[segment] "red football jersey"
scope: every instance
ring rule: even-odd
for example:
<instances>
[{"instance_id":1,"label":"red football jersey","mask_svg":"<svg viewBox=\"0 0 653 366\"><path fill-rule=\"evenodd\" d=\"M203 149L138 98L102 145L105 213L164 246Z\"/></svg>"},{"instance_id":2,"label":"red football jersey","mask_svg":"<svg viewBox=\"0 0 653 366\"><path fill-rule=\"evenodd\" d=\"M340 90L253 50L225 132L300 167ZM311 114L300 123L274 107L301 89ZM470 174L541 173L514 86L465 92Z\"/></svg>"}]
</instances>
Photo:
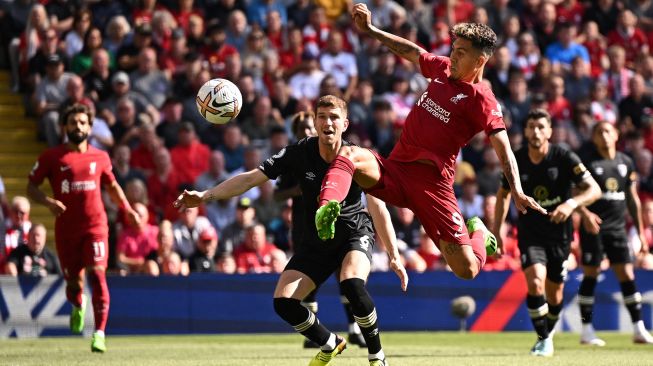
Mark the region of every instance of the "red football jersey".
<instances>
[{"instance_id":1,"label":"red football jersey","mask_svg":"<svg viewBox=\"0 0 653 366\"><path fill-rule=\"evenodd\" d=\"M450 58L426 53L421 55L419 60L422 74L431 80L426 90L418 99L408 116L399 141L390 155L391 159L407 162L425 159L433 162L438 168L444 178L451 179L454 175L456 158L461 148L476 134L483 130L488 134L498 129L505 129L501 108L490 89L483 83L472 84L466 82L450 80Z\"/></svg>"},{"instance_id":2,"label":"red football jersey","mask_svg":"<svg viewBox=\"0 0 653 366\"><path fill-rule=\"evenodd\" d=\"M105 234L108 229L107 218L101 196L101 185L111 183L115 180L110 159L107 153L89 145L88 150L83 153L70 150L65 144L43 151L29 176L29 180L39 186L47 177L53 190L54 198L60 201L66 206L66 210L56 218L55 229L59 232L85 230L90 233Z\"/></svg>"}]
</instances>

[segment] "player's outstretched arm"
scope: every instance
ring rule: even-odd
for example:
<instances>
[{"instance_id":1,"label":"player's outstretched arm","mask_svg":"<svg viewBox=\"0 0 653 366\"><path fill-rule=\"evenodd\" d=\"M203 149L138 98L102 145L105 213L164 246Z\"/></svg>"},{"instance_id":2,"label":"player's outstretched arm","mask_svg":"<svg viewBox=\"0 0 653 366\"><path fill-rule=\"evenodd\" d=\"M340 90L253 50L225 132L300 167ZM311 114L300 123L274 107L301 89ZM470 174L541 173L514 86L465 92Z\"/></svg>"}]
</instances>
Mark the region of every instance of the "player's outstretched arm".
<instances>
[{"instance_id":1,"label":"player's outstretched arm","mask_svg":"<svg viewBox=\"0 0 653 366\"><path fill-rule=\"evenodd\" d=\"M389 258L390 266L400 279L402 291L406 291L408 283L408 276L400 257L397 244L395 231L391 221L390 215L384 202L368 194L366 196L368 206L368 210L374 223L375 230L381 243L384 247Z\"/></svg>"},{"instance_id":2,"label":"player's outstretched arm","mask_svg":"<svg viewBox=\"0 0 653 366\"><path fill-rule=\"evenodd\" d=\"M511 149L506 130L501 130L489 136L493 147L502 165L502 169L505 176L511 189L512 195L517 209L524 214L527 212L527 208L533 209L543 214L547 214L547 211L543 208L531 197L524 194L519 177L519 169L514 154Z\"/></svg>"},{"instance_id":3,"label":"player's outstretched arm","mask_svg":"<svg viewBox=\"0 0 653 366\"><path fill-rule=\"evenodd\" d=\"M500 187L496 195L495 214L495 219L493 225L492 231L495 235L497 242L498 250L497 248L496 256L499 257L504 253L503 240L501 233L503 225L509 209L511 195L510 191Z\"/></svg>"},{"instance_id":4,"label":"player's outstretched arm","mask_svg":"<svg viewBox=\"0 0 653 366\"><path fill-rule=\"evenodd\" d=\"M371 20L371 13L365 4L359 3L354 5L352 12L352 17L354 22L359 30L380 41L395 54L410 61L419 68L419 59L420 55L428 52L416 44L406 39L381 30L372 25Z\"/></svg>"},{"instance_id":5,"label":"player's outstretched arm","mask_svg":"<svg viewBox=\"0 0 653 366\"><path fill-rule=\"evenodd\" d=\"M31 182L28 182L27 191L27 196L35 202L45 206L56 216L60 215L66 210L66 206L61 202L51 197L50 197L35 184Z\"/></svg>"},{"instance_id":6,"label":"player's outstretched arm","mask_svg":"<svg viewBox=\"0 0 653 366\"><path fill-rule=\"evenodd\" d=\"M109 184L105 187L109 195L113 202L121 208L128 216L128 220L133 223L140 223L140 216L131 206L118 182L114 180L113 182Z\"/></svg>"},{"instance_id":7,"label":"player's outstretched arm","mask_svg":"<svg viewBox=\"0 0 653 366\"><path fill-rule=\"evenodd\" d=\"M241 194L254 187L263 183L269 179L260 169L254 169L253 170L239 174L230 178L216 186L208 190L202 192L185 190L177 199L173 204L176 207L182 209L188 207L196 207L205 202L214 200L227 199Z\"/></svg>"}]
</instances>

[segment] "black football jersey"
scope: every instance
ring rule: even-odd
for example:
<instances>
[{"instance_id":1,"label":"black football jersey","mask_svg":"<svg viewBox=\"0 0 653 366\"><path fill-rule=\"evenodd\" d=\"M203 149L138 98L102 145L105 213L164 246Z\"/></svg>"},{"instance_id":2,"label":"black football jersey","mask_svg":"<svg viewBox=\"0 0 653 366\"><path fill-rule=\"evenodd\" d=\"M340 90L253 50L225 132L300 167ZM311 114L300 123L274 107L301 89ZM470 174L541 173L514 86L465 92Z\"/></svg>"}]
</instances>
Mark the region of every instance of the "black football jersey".
<instances>
[{"instance_id":1,"label":"black football jersey","mask_svg":"<svg viewBox=\"0 0 653 366\"><path fill-rule=\"evenodd\" d=\"M617 152L614 159L607 159L603 157L595 150L584 159L590 172L601 188L602 192L602 197L587 208L597 214L602 220L600 227L602 232L620 233L625 234L625 215L627 207L626 194L637 177L632 159L621 152Z\"/></svg>"},{"instance_id":2,"label":"black football jersey","mask_svg":"<svg viewBox=\"0 0 653 366\"><path fill-rule=\"evenodd\" d=\"M262 163L259 168L268 178L275 179L281 175L290 175L299 183L302 192L303 218L295 221L297 223L302 223L305 229L304 234L304 241L312 242L318 239L314 218L316 212L323 179L330 165L320 157L317 137L308 137L288 146ZM364 211L364 207L361 199L363 191L353 180L351 187L345 199L341 204L341 212L336 223L336 233L340 230L354 230L361 226L361 221L369 220L368 214ZM350 145L348 141L343 141L344 145Z\"/></svg>"},{"instance_id":3,"label":"black football jersey","mask_svg":"<svg viewBox=\"0 0 653 366\"><path fill-rule=\"evenodd\" d=\"M563 147L551 144L548 153L540 163L533 164L528 155L528 146L523 147L515 153L520 175L521 183L525 194L534 198L543 207L550 213L560 204L572 197L571 192L572 187L591 175L579 158L575 153ZM555 245L570 242L572 235L572 224L570 219L560 224L556 224L550 221L550 217L529 209L526 214L519 214L518 223L518 240L543 244L551 243ZM510 188L505 175L502 180L502 188L509 190Z\"/></svg>"}]
</instances>

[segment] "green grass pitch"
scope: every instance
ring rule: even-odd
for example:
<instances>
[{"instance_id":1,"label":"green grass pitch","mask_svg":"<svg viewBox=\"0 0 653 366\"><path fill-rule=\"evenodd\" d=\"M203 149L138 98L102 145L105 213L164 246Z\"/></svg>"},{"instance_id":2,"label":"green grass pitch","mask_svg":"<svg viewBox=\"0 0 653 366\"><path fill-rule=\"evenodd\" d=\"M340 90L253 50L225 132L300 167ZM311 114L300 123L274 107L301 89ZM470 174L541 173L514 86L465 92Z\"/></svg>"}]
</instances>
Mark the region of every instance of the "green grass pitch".
<instances>
[{"instance_id":1,"label":"green grass pitch","mask_svg":"<svg viewBox=\"0 0 653 366\"><path fill-rule=\"evenodd\" d=\"M302 349L300 336L292 334L252 335L154 336L107 336L107 344L109 351L105 354L91 354L90 349L90 340L78 337L47 338L27 340L6 339L0 341L0 365L114 365L118 366L145 365L165 366L170 365L271 366L306 366L316 351ZM383 332L382 340L389 363L394 366L453 365L457 366L470 365L493 366L516 365L587 365L592 366L653 365L653 346L634 345L629 334L609 333L599 333L609 343L603 348L593 348L579 345L579 334L560 333L555 336L556 355L552 358L535 358L527 354L535 339L533 332L479 333L433 332ZM349 347L331 363L335 366L368 365L366 351L357 347Z\"/></svg>"}]
</instances>

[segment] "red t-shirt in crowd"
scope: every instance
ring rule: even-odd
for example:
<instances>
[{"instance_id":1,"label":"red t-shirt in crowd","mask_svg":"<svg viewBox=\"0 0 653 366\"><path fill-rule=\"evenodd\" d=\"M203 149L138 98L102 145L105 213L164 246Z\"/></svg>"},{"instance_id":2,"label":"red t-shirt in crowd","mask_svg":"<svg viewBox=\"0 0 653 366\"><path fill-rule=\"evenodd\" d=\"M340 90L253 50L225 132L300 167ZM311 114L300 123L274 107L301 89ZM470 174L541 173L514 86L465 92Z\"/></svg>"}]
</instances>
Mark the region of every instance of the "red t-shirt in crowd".
<instances>
[{"instance_id":1,"label":"red t-shirt in crowd","mask_svg":"<svg viewBox=\"0 0 653 366\"><path fill-rule=\"evenodd\" d=\"M209 166L210 148L206 145L196 140L187 146L178 145L171 149L170 153L172 164L182 183L188 183L193 184L198 176L207 171Z\"/></svg>"},{"instance_id":2,"label":"red t-shirt in crowd","mask_svg":"<svg viewBox=\"0 0 653 366\"><path fill-rule=\"evenodd\" d=\"M101 195L101 184L109 184L115 181L109 156L106 152L89 145L87 152L77 152L69 149L68 145L63 144L43 152L29 175L29 180L39 186L47 177L53 190L54 198L60 201L66 206L66 210L56 218L55 229L58 233L69 232L78 232L83 229L88 233L100 235L106 235L108 228L107 218Z\"/></svg>"},{"instance_id":3,"label":"red t-shirt in crowd","mask_svg":"<svg viewBox=\"0 0 653 366\"><path fill-rule=\"evenodd\" d=\"M501 108L490 88L483 83L473 84L449 79L450 73L450 58L424 53L419 58L422 74L431 80L426 91L420 96L407 117L405 125L399 141L390 155L390 159L407 162L424 159L432 161L437 167L444 178L453 179L458 154L461 148L466 145L473 136L482 131L488 134L499 129L505 129Z\"/></svg>"},{"instance_id":4,"label":"red t-shirt in crowd","mask_svg":"<svg viewBox=\"0 0 653 366\"><path fill-rule=\"evenodd\" d=\"M158 243L157 238L159 230L157 226L149 224L147 223L141 232L132 227L126 227L122 232L117 242L116 251L122 253L129 258L137 259L138 258L145 258L149 253L158 249Z\"/></svg>"},{"instance_id":5,"label":"red t-shirt in crowd","mask_svg":"<svg viewBox=\"0 0 653 366\"><path fill-rule=\"evenodd\" d=\"M234 251L233 254L237 267L239 273L269 273L272 269L272 254L277 248L274 244L266 242L264 246L258 251L251 250L241 243Z\"/></svg>"}]
</instances>

